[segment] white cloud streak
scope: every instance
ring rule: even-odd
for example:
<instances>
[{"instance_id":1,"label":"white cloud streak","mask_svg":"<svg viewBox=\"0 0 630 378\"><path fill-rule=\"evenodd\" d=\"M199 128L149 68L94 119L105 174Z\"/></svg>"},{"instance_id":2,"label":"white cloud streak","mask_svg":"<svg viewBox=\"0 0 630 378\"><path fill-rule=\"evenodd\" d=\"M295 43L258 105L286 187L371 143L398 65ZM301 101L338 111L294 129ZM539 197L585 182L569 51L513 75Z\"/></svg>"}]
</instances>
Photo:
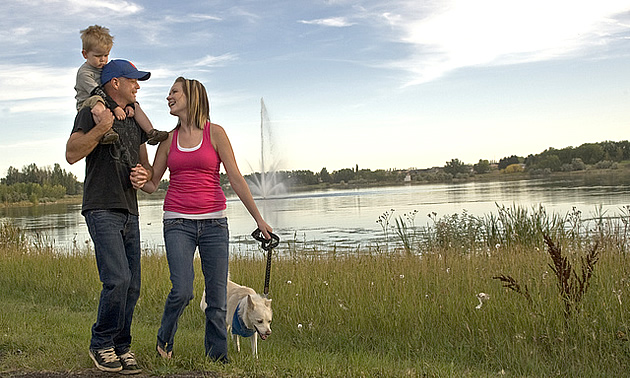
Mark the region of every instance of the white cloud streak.
<instances>
[{"instance_id":1,"label":"white cloud streak","mask_svg":"<svg viewBox=\"0 0 630 378\"><path fill-rule=\"evenodd\" d=\"M135 3L127 1L118 1L96 0L87 1L81 0L72 0L67 2L73 7L75 12L85 12L89 10L103 10L103 9L116 12L123 12L123 14L128 15L137 13L144 9L143 7Z\"/></svg>"},{"instance_id":2,"label":"white cloud streak","mask_svg":"<svg viewBox=\"0 0 630 378\"><path fill-rule=\"evenodd\" d=\"M401 33L401 41L412 46L413 52L409 58L396 62L391 66L409 71L412 77L406 85L415 85L438 79L452 71L463 67L512 64L555 59L581 53L592 46L604 44L617 33L628 32L628 27L611 19L615 16L628 11L630 6L627 2L618 0L588 1L557 1L535 0L527 1L481 0L472 2L467 0L442 2L426 14L427 9L418 9L417 5L405 4L402 10L383 12L383 18L394 29ZM424 11L423 17L417 16Z\"/></svg>"},{"instance_id":3,"label":"white cloud streak","mask_svg":"<svg viewBox=\"0 0 630 378\"><path fill-rule=\"evenodd\" d=\"M14 103L18 101L69 97L74 98L74 92L73 87L75 80L76 68L53 68L36 65L24 65L18 66L4 65L0 64L0 94L0 102L9 102ZM14 109L21 109L18 106Z\"/></svg>"},{"instance_id":4,"label":"white cloud streak","mask_svg":"<svg viewBox=\"0 0 630 378\"><path fill-rule=\"evenodd\" d=\"M198 67L208 67L224 65L225 63L237 60L237 56L233 54L222 54L224 55L217 56L207 55L192 64L193 66Z\"/></svg>"},{"instance_id":5,"label":"white cloud streak","mask_svg":"<svg viewBox=\"0 0 630 378\"><path fill-rule=\"evenodd\" d=\"M334 17L332 18L319 19L311 20L300 20L299 23L310 25L316 25L332 27L348 27L354 25L354 23L349 21L346 17Z\"/></svg>"}]
</instances>

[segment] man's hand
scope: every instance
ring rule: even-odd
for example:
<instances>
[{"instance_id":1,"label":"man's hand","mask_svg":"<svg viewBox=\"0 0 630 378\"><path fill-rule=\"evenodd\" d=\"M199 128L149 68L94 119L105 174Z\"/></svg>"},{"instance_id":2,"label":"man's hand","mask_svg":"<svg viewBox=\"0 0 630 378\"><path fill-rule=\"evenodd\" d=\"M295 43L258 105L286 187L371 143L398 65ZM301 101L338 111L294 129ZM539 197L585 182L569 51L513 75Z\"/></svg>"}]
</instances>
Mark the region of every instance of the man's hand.
<instances>
[{"instance_id":1,"label":"man's hand","mask_svg":"<svg viewBox=\"0 0 630 378\"><path fill-rule=\"evenodd\" d=\"M136 166L131 169L130 178L132 184L134 189L141 189L144 185L149 179L149 173L141 164L137 164Z\"/></svg>"},{"instance_id":2,"label":"man's hand","mask_svg":"<svg viewBox=\"0 0 630 378\"><path fill-rule=\"evenodd\" d=\"M104 108L106 109L99 114L99 119L97 119L97 117L93 115L93 117L97 127L101 128L102 126L106 127L101 136L111 129L113 125L114 121L114 116L110 110L106 108Z\"/></svg>"},{"instance_id":3,"label":"man's hand","mask_svg":"<svg viewBox=\"0 0 630 378\"><path fill-rule=\"evenodd\" d=\"M103 118L103 114L107 109L103 103L99 101L92 107L91 112L93 116L95 123L98 124Z\"/></svg>"},{"instance_id":4,"label":"man's hand","mask_svg":"<svg viewBox=\"0 0 630 378\"><path fill-rule=\"evenodd\" d=\"M106 109L98 115L100 119L96 120L96 116L92 115L96 124L87 134L82 130L75 131L70 136L66 144L66 161L71 164L75 163L86 157L99 143L100 140L105 133L112 128L114 120L113 113L108 109Z\"/></svg>"}]
</instances>

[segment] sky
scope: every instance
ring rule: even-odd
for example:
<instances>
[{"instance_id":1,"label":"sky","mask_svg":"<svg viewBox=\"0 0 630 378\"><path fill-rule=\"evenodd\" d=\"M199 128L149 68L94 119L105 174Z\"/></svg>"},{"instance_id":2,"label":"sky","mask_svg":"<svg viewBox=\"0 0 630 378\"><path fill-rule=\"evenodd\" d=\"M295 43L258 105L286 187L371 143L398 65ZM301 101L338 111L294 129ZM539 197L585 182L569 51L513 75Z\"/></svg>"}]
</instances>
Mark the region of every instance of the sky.
<instances>
[{"instance_id":1,"label":"sky","mask_svg":"<svg viewBox=\"0 0 630 378\"><path fill-rule=\"evenodd\" d=\"M57 164L84 180L84 161L71 165L65 161L65 145L76 115L74 87L77 69L82 63L80 30L94 24L108 27L115 40L109 57L131 60L139 69L152 72L150 80L141 83L138 100L156 128L171 131L177 120L169 114L165 97L177 76L200 80L208 90L211 106L211 120L226 128L242 173L260 170L261 98L266 105L273 163L276 169L320 171L324 167L330 172L344 168L377 169L430 168L457 159L468 164L515 155L524 156L541 152L550 147L561 148L594 142L627 140L630 121L630 2L614 0L454 0L366 0L276 0L132 1L110 0L22 0L2 3L0 15L0 177L4 177L9 166L20 169L34 162L40 168ZM149 146L149 154L152 161L156 149Z\"/></svg>"}]
</instances>

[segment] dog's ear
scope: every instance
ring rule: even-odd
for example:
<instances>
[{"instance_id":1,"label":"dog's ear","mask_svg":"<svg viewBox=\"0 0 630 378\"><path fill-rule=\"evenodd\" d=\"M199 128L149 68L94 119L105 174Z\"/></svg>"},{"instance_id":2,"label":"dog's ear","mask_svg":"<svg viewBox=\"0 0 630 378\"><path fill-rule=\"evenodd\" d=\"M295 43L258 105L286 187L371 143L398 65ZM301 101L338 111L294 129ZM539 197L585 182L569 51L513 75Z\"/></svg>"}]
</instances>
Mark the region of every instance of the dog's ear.
<instances>
[{"instance_id":1,"label":"dog's ear","mask_svg":"<svg viewBox=\"0 0 630 378\"><path fill-rule=\"evenodd\" d=\"M250 308L254 308L255 305L254 304L251 294L248 294L247 298L248 300L248 307Z\"/></svg>"},{"instance_id":2,"label":"dog's ear","mask_svg":"<svg viewBox=\"0 0 630 378\"><path fill-rule=\"evenodd\" d=\"M271 306L272 299L265 299L265 302L264 302L266 306L270 308Z\"/></svg>"}]
</instances>

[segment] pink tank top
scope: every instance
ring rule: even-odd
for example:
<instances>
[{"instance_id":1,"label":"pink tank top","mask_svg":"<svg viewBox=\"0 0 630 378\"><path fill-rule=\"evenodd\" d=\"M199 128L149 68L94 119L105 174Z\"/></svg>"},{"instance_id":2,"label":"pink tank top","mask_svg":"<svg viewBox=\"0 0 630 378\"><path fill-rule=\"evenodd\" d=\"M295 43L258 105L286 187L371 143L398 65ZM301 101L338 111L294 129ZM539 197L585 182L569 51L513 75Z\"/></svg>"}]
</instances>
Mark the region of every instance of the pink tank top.
<instances>
[{"instance_id":1,"label":"pink tank top","mask_svg":"<svg viewBox=\"0 0 630 378\"><path fill-rule=\"evenodd\" d=\"M220 211L226 209L226 198L220 185L220 177L219 173L221 160L211 143L210 132L210 124L206 123L203 132L203 139L200 147L193 151L181 151L178 147L178 133L179 129L175 129L167 160L167 166L170 171L170 181L164 202L164 210L187 214L202 214Z\"/></svg>"}]
</instances>

